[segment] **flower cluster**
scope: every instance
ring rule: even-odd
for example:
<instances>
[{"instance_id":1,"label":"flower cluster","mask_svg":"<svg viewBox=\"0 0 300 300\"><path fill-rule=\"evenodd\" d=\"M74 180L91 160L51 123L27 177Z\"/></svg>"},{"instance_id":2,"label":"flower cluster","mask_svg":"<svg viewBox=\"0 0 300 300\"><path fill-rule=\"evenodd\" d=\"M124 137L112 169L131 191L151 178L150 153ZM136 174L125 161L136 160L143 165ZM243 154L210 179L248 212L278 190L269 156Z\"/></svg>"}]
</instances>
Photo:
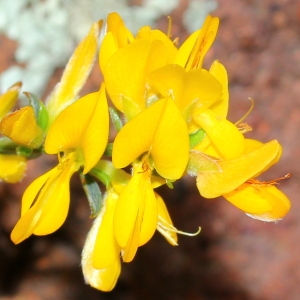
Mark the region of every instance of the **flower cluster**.
<instances>
[{"instance_id":1,"label":"flower cluster","mask_svg":"<svg viewBox=\"0 0 300 300\"><path fill-rule=\"evenodd\" d=\"M96 22L86 37L76 49L67 66L60 82L44 103L33 94L25 93L30 104L9 114L17 99L21 84L14 84L0 99L1 131L4 136L0 141L0 178L11 183L21 180L26 170L26 161L42 154L57 154L58 165L31 183L23 194L21 216L10 236L16 245L32 235L45 235L56 231L64 222L67 217L70 199L69 181L74 173L79 173L91 210L91 216L95 219L85 243L82 255L82 265L84 277L87 283L101 291L110 291L115 285L121 270L121 262L129 262L133 260L139 247L148 242L157 229L171 245L177 245L177 234L193 235L179 230L174 227L163 199L155 192L156 188L165 184L172 188L173 183L186 175L194 176L199 193L207 199L221 196L253 218L265 221L275 221L281 219L290 209L290 201L276 186L277 180L266 182L259 181L258 176L278 161L282 151L280 144L275 140L265 143L245 138L244 134L251 128L240 121L235 124L227 119L229 100L227 69L218 61L214 61L208 70L203 68L203 60L215 38L219 23L219 19L208 16L202 28L192 34L180 47L160 30L154 30L147 26L141 28L135 36L127 29L119 14L111 13L108 17L104 36L99 49L99 63L103 78L99 90L78 98L79 91L88 77L96 55L102 22ZM98 182L106 186L103 196ZM110 118L115 130L109 129ZM108 98L114 106L108 107ZM115 137L108 141L115 131Z\"/></svg>"}]
</instances>

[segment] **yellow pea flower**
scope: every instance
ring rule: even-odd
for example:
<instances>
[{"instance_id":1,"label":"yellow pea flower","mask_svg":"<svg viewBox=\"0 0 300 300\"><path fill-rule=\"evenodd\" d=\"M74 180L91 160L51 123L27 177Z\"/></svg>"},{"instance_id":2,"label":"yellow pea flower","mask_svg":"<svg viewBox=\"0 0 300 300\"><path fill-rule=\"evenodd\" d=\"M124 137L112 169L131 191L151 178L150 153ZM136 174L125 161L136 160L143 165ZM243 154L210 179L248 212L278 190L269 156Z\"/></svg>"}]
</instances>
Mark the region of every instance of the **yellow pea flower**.
<instances>
[{"instance_id":1,"label":"yellow pea flower","mask_svg":"<svg viewBox=\"0 0 300 300\"><path fill-rule=\"evenodd\" d=\"M197 186L202 196L206 198L214 198L230 192L237 188L250 179L258 176L262 170L265 170L278 160L278 153L281 153L281 147L277 140L274 140L262 145L258 148L232 160L222 160L216 161L221 171L214 172L210 172L198 174L197 179Z\"/></svg>"},{"instance_id":2,"label":"yellow pea flower","mask_svg":"<svg viewBox=\"0 0 300 300\"><path fill-rule=\"evenodd\" d=\"M113 148L112 159L113 163L116 168L123 168L133 162L133 170L132 177L127 185L121 193L117 202L114 215L114 230L116 239L122 250L122 257L125 262L131 261L135 255L138 247L146 243L153 235L158 225L158 201L154 193L151 181L152 172L155 170L161 177L172 180L178 179L182 176L188 162L189 144L187 126L181 115L179 110L171 99L165 98L158 101L140 113L125 125L116 136Z\"/></svg>"},{"instance_id":3,"label":"yellow pea flower","mask_svg":"<svg viewBox=\"0 0 300 300\"><path fill-rule=\"evenodd\" d=\"M109 121L107 103L104 86L103 85L99 92L88 94L66 108L55 120L49 130L45 143L45 152L49 154L57 154L59 159L59 165L54 168L31 183L25 192L22 199L22 204L21 217L14 228L11 234L11 238L14 243L19 243L33 234L38 235L45 235L53 232L59 228L65 220L68 212L69 202L69 182L72 175L82 167L84 173L89 172L94 165L98 162L104 151L107 143Z\"/></svg>"},{"instance_id":4,"label":"yellow pea flower","mask_svg":"<svg viewBox=\"0 0 300 300\"><path fill-rule=\"evenodd\" d=\"M43 133L42 129L38 125L34 113L34 109L30 106L26 106L12 113L7 115L1 120L0 125L0 132L8 137L16 143L22 145L27 146L31 148L36 148L40 147L43 141Z\"/></svg>"},{"instance_id":5,"label":"yellow pea flower","mask_svg":"<svg viewBox=\"0 0 300 300\"><path fill-rule=\"evenodd\" d=\"M27 163L25 158L14 154L6 154L4 155L0 154L0 180L10 183L15 183L20 181L24 176L27 167ZM6 116L12 109L15 105L17 101L20 90L22 86L22 82L17 82L8 89L4 94L0 95L0 119Z\"/></svg>"}]
</instances>

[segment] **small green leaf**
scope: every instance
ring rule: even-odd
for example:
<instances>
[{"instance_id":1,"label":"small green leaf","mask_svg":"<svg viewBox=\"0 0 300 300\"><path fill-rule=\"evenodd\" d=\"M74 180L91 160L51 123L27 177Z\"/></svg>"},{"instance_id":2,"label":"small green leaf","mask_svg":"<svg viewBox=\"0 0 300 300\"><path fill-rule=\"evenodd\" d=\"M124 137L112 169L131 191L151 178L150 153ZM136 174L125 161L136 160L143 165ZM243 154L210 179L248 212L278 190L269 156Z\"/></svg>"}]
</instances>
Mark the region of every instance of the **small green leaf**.
<instances>
[{"instance_id":1,"label":"small green leaf","mask_svg":"<svg viewBox=\"0 0 300 300\"><path fill-rule=\"evenodd\" d=\"M123 123L120 117L118 112L115 108L109 107L109 110L110 116L112 120L114 126L117 131L119 132L123 126Z\"/></svg>"},{"instance_id":2,"label":"small green leaf","mask_svg":"<svg viewBox=\"0 0 300 300\"><path fill-rule=\"evenodd\" d=\"M91 213L90 217L92 218L96 217L99 213L103 204L103 199L101 191L98 184L94 178L89 174L84 174L80 171L80 177L84 191L85 191L88 201L90 207Z\"/></svg>"},{"instance_id":3,"label":"small green leaf","mask_svg":"<svg viewBox=\"0 0 300 300\"><path fill-rule=\"evenodd\" d=\"M190 134L189 137L190 145L190 149L194 148L197 145L205 138L206 134L206 132L202 129L200 129L194 133Z\"/></svg>"}]
</instances>

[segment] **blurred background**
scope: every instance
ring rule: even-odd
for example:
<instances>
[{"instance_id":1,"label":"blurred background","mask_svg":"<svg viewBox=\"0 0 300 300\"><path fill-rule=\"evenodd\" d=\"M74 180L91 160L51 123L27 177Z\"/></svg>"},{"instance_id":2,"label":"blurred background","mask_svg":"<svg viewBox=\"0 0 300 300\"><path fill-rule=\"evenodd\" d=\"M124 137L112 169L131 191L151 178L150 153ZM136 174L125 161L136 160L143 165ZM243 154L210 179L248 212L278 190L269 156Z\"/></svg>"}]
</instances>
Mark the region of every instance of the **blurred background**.
<instances>
[{"instance_id":1,"label":"blurred background","mask_svg":"<svg viewBox=\"0 0 300 300\"><path fill-rule=\"evenodd\" d=\"M21 195L30 182L53 166L53 161L38 159L30 162L28 174L22 182L14 185L0 184L0 299L59 300L104 299L129 300L133 299L250 300L298 300L300 293L300 205L298 200L300 189L300 2L296 0L247 0L233 1L170 0L166 1L152 0L121 1L81 0L20 0L16 1L0 0L0 87L2 91L19 79L25 82L23 90L36 93L44 99L59 80L64 66L73 49L87 31L93 21L105 17L111 11L119 11L132 31L143 25L149 24L166 31L168 26L167 15L172 16L173 23L172 34L182 41L194 30L200 27L207 13L220 17L220 28L215 42L205 59L205 66L209 67L213 60L218 59L227 67L230 83L230 121L237 121L250 108L248 97L255 99L255 107L246 121L254 130L246 135L265 142L277 138L283 145L283 156L279 163L271 168L264 179L269 180L281 177L290 172L294 176L281 182L279 187L291 198L292 208L284 220L276 223L265 223L251 219L223 199L206 200L200 197L193 178L187 178L177 183L172 191L164 188L160 190L176 227L184 231L193 232L201 225L202 233L195 237L179 236L179 247L172 247L157 233L149 243L140 248L133 262L122 266L122 273L115 289L109 293L102 293L84 284L80 263L81 250L92 221L89 217L89 207L76 176L71 181L72 202L66 223L56 233L43 237L32 237L15 247L8 236L19 217ZM97 64L81 94L97 90L102 80Z\"/></svg>"}]
</instances>

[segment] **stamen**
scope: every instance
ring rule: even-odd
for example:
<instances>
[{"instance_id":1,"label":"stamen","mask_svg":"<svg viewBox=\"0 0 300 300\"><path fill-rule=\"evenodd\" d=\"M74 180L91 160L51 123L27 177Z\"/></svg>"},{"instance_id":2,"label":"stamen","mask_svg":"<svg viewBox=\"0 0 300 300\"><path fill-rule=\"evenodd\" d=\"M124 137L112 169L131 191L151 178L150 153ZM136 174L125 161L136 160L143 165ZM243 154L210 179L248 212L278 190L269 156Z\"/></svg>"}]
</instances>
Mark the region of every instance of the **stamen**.
<instances>
[{"instance_id":1,"label":"stamen","mask_svg":"<svg viewBox=\"0 0 300 300\"><path fill-rule=\"evenodd\" d=\"M170 16L166 17L168 18L168 26L167 35L171 40L171 36L172 24L172 17Z\"/></svg>"},{"instance_id":2,"label":"stamen","mask_svg":"<svg viewBox=\"0 0 300 300\"><path fill-rule=\"evenodd\" d=\"M254 101L253 99L249 97L248 99L251 101L251 105L249 109L241 119L240 119L236 122L235 123L236 127L237 126L245 120L251 112L253 110L254 106Z\"/></svg>"},{"instance_id":3,"label":"stamen","mask_svg":"<svg viewBox=\"0 0 300 300\"><path fill-rule=\"evenodd\" d=\"M252 131L252 127L246 123L242 123L244 122L240 123L236 125L239 131L244 134L244 133Z\"/></svg>"},{"instance_id":4,"label":"stamen","mask_svg":"<svg viewBox=\"0 0 300 300\"><path fill-rule=\"evenodd\" d=\"M245 182L255 186L269 186L278 185L279 183L279 181L284 180L291 177L292 175L293 174L289 173L285 175L284 176L273 180L260 182L259 180L254 179L250 179Z\"/></svg>"},{"instance_id":5,"label":"stamen","mask_svg":"<svg viewBox=\"0 0 300 300\"><path fill-rule=\"evenodd\" d=\"M192 233L181 231L177 229L171 224L169 223L164 219L160 216L158 216L158 219L164 223L167 225L165 225L159 222L158 225L161 228L168 232L173 232L184 235L189 236L194 236L198 235L201 231L201 227L198 227L198 228L197 232L193 233Z\"/></svg>"}]
</instances>

